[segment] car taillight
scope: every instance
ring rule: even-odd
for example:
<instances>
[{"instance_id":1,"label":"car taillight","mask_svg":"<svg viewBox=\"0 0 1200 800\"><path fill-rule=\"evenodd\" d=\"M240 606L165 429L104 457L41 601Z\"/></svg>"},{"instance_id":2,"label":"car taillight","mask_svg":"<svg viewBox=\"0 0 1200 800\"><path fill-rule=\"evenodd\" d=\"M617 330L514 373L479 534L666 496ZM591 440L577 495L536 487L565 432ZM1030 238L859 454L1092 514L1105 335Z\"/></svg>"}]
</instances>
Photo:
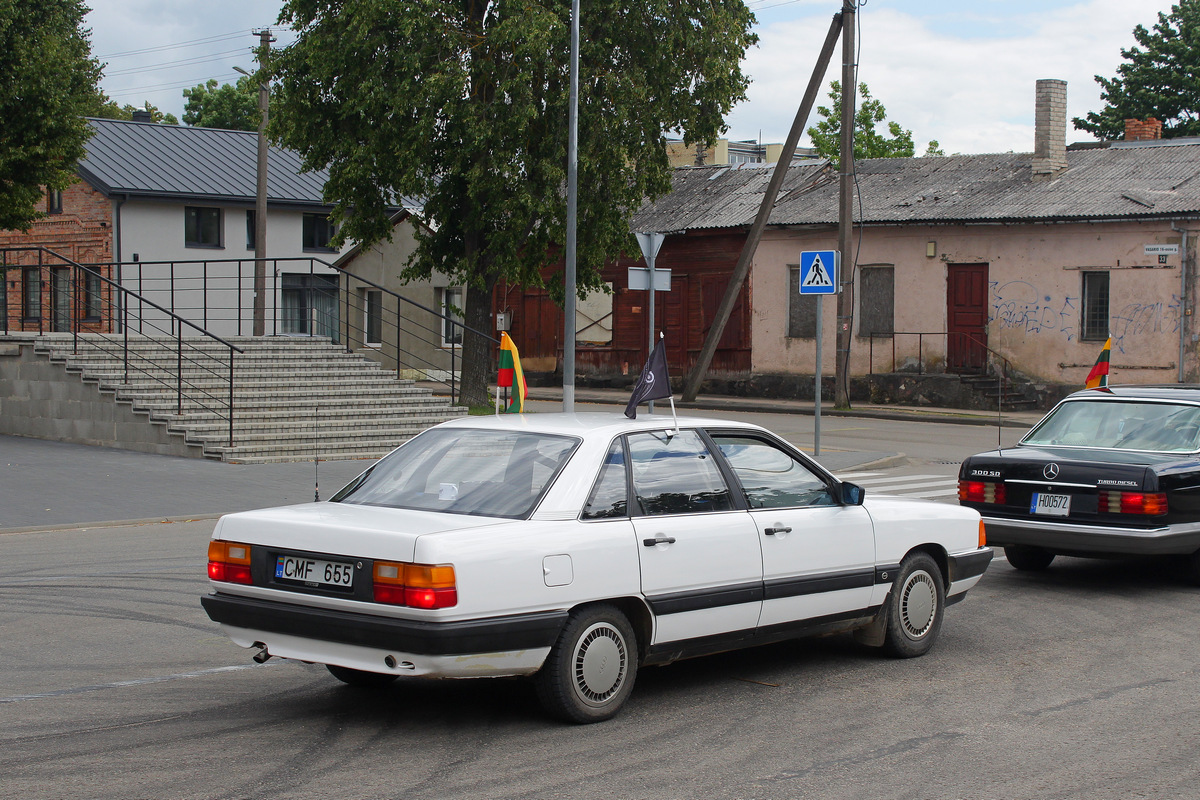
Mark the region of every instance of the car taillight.
<instances>
[{"instance_id":1,"label":"car taillight","mask_svg":"<svg viewBox=\"0 0 1200 800\"><path fill-rule=\"evenodd\" d=\"M960 481L958 485L958 494L960 501L996 504L1002 505L1006 503L1006 493L1005 484L1001 482Z\"/></svg>"},{"instance_id":2,"label":"car taillight","mask_svg":"<svg viewBox=\"0 0 1200 800\"><path fill-rule=\"evenodd\" d=\"M380 603L426 609L434 609L451 607L457 605L456 576L452 565L428 565L377 561L374 566L373 579L374 601Z\"/></svg>"},{"instance_id":3,"label":"car taillight","mask_svg":"<svg viewBox=\"0 0 1200 800\"><path fill-rule=\"evenodd\" d=\"M1111 513L1149 515L1162 515L1167 513L1167 497L1165 493L1141 493L1135 492L1101 491L1099 495L1099 509L1104 512Z\"/></svg>"},{"instance_id":4,"label":"car taillight","mask_svg":"<svg viewBox=\"0 0 1200 800\"><path fill-rule=\"evenodd\" d=\"M251 585L250 554L250 545L218 540L213 540L209 542L208 555L208 572L210 580Z\"/></svg>"}]
</instances>

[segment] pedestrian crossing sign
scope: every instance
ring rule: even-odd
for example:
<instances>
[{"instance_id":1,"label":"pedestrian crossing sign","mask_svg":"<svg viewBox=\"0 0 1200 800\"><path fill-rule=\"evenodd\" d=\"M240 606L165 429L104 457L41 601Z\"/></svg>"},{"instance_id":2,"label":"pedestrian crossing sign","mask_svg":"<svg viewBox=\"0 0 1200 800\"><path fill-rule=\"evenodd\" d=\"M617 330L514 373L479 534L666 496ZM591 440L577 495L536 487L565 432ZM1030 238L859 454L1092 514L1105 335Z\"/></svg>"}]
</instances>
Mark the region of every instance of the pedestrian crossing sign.
<instances>
[{"instance_id":1,"label":"pedestrian crossing sign","mask_svg":"<svg viewBox=\"0 0 1200 800\"><path fill-rule=\"evenodd\" d=\"M799 291L800 295L836 294L838 290L838 282L840 270L840 253L834 249L827 251L805 251L801 253L799 277Z\"/></svg>"}]
</instances>

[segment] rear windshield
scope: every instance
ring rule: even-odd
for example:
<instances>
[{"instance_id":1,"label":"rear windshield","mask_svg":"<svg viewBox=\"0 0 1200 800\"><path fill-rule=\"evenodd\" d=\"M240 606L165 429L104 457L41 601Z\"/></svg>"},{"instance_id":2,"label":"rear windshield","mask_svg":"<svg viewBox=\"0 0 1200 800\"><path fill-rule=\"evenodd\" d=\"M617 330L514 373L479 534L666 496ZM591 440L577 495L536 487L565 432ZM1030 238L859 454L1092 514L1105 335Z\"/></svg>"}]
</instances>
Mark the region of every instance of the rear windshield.
<instances>
[{"instance_id":1,"label":"rear windshield","mask_svg":"<svg viewBox=\"0 0 1200 800\"><path fill-rule=\"evenodd\" d=\"M1180 404L1124 401L1093 401L1081 400L1062 403L1022 440L1023 444L1050 446L1072 446L1156 452L1192 452L1200 450L1200 407Z\"/></svg>"},{"instance_id":2,"label":"rear windshield","mask_svg":"<svg viewBox=\"0 0 1200 800\"><path fill-rule=\"evenodd\" d=\"M331 501L484 516L522 518L528 515L579 443L576 438L535 433L470 429L436 428L425 432L389 455L333 497Z\"/></svg>"}]
</instances>

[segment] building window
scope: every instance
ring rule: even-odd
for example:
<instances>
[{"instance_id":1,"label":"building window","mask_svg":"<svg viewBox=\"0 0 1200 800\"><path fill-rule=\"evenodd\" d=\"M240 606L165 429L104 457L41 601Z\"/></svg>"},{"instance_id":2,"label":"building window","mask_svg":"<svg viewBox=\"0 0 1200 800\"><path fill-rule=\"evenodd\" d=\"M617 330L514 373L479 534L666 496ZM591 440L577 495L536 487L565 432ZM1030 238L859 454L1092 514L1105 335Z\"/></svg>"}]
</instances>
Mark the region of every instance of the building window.
<instances>
[{"instance_id":1,"label":"building window","mask_svg":"<svg viewBox=\"0 0 1200 800\"><path fill-rule=\"evenodd\" d=\"M222 216L220 208L206 207L185 207L185 247L221 248L223 244L222 239Z\"/></svg>"},{"instance_id":2,"label":"building window","mask_svg":"<svg viewBox=\"0 0 1200 800\"><path fill-rule=\"evenodd\" d=\"M41 293L42 289L41 270L36 267L23 269L22 316L25 320L35 321L41 319Z\"/></svg>"},{"instance_id":3,"label":"building window","mask_svg":"<svg viewBox=\"0 0 1200 800\"><path fill-rule=\"evenodd\" d=\"M61 190L52 189L48 189L47 194L47 213L53 215L63 213L63 196Z\"/></svg>"},{"instance_id":4,"label":"building window","mask_svg":"<svg viewBox=\"0 0 1200 800\"><path fill-rule=\"evenodd\" d=\"M246 250L254 250L256 245L256 210L248 210L246 213Z\"/></svg>"},{"instance_id":5,"label":"building window","mask_svg":"<svg viewBox=\"0 0 1200 800\"><path fill-rule=\"evenodd\" d=\"M281 334L305 334L317 336L329 336L334 342L338 342L338 298L339 284L337 275L306 274L302 273L283 273L281 277Z\"/></svg>"},{"instance_id":6,"label":"building window","mask_svg":"<svg viewBox=\"0 0 1200 800\"><path fill-rule=\"evenodd\" d=\"M800 295L799 290L799 265L789 265L788 308L788 338L815 338L817 327L817 297L813 295Z\"/></svg>"},{"instance_id":7,"label":"building window","mask_svg":"<svg viewBox=\"0 0 1200 800\"><path fill-rule=\"evenodd\" d=\"M612 344L613 336L613 283L606 283L607 291L601 290L592 291L581 300L577 300L576 311L576 340L578 344L588 346L603 346Z\"/></svg>"},{"instance_id":8,"label":"building window","mask_svg":"<svg viewBox=\"0 0 1200 800\"><path fill-rule=\"evenodd\" d=\"M1109 335L1110 272L1082 272L1082 321L1081 340L1104 341Z\"/></svg>"},{"instance_id":9,"label":"building window","mask_svg":"<svg viewBox=\"0 0 1200 800\"><path fill-rule=\"evenodd\" d=\"M82 305L85 319L92 321L100 320L102 316L102 280L98 274L89 270L84 270L82 284L83 288Z\"/></svg>"},{"instance_id":10,"label":"building window","mask_svg":"<svg viewBox=\"0 0 1200 800\"><path fill-rule=\"evenodd\" d=\"M442 342L443 346L462 345L463 330L461 326L463 319L463 288L444 288L439 290L440 300L439 304L441 312L444 316L442 323Z\"/></svg>"},{"instance_id":11,"label":"building window","mask_svg":"<svg viewBox=\"0 0 1200 800\"><path fill-rule=\"evenodd\" d=\"M380 347L382 343L382 329L383 293L379 290L364 290L364 313L365 345Z\"/></svg>"},{"instance_id":12,"label":"building window","mask_svg":"<svg viewBox=\"0 0 1200 800\"><path fill-rule=\"evenodd\" d=\"M894 334L894 266L874 266L859 268L859 336L890 336Z\"/></svg>"},{"instance_id":13,"label":"building window","mask_svg":"<svg viewBox=\"0 0 1200 800\"><path fill-rule=\"evenodd\" d=\"M330 246L330 242L335 232L334 227L330 221L328 215L318 214L303 214L303 250L307 251L328 252L336 252L335 248Z\"/></svg>"}]
</instances>

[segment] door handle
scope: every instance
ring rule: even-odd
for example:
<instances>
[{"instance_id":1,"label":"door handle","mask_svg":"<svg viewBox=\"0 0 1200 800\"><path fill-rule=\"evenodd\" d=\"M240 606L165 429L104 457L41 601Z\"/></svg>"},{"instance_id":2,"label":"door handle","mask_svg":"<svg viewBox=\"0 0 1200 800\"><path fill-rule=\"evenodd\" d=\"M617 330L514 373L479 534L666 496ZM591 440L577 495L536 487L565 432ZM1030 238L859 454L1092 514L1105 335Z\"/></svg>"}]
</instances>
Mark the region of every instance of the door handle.
<instances>
[{"instance_id":1,"label":"door handle","mask_svg":"<svg viewBox=\"0 0 1200 800\"><path fill-rule=\"evenodd\" d=\"M658 544L672 544L676 542L675 537L665 537L660 535L653 538L647 538L642 541L645 547L653 547Z\"/></svg>"},{"instance_id":2,"label":"door handle","mask_svg":"<svg viewBox=\"0 0 1200 800\"><path fill-rule=\"evenodd\" d=\"M790 527L778 526L780 527L769 527L764 530L765 535L773 535L777 533L790 533L793 529Z\"/></svg>"}]
</instances>

